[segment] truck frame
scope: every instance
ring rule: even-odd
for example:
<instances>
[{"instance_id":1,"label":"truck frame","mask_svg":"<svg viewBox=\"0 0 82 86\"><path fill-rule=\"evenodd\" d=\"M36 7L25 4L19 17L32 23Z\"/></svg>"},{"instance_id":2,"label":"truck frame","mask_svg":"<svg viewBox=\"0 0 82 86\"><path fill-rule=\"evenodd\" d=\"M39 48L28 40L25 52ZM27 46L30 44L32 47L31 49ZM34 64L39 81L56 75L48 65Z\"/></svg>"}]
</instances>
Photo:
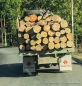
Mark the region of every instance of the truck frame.
<instances>
[{"instance_id":1,"label":"truck frame","mask_svg":"<svg viewBox=\"0 0 82 86\"><path fill-rule=\"evenodd\" d=\"M21 52L19 51L20 56L24 57L23 58L23 73L28 73L30 75L34 74L32 73L37 73L37 69L38 69L42 66L47 67L45 68L49 68L49 67L58 65L59 72L60 71L71 71L72 69L72 57L71 53L74 52L74 47L72 48L68 48L55 50L51 50L39 51L31 51ZM71 0L71 9L72 15L71 13L72 27L72 33L74 36L74 31L73 26L74 28L73 19L73 0ZM21 20L18 20L17 23L17 27L19 27L18 22Z\"/></svg>"}]
</instances>

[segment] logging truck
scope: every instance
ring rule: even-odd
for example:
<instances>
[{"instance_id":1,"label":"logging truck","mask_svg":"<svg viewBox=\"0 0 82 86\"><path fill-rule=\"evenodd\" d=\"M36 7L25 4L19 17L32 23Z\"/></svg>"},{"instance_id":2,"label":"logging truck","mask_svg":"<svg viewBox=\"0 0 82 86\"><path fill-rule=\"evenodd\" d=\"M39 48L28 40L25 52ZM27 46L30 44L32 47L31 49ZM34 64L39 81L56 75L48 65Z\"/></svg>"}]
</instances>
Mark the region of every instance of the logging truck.
<instances>
[{"instance_id":1,"label":"logging truck","mask_svg":"<svg viewBox=\"0 0 82 86\"><path fill-rule=\"evenodd\" d=\"M23 73L27 73L31 75L32 73L36 73L38 68L40 68L42 66L48 68L52 66L54 66L58 65L59 72L60 71L67 71L72 70L72 66L71 57L72 59L71 53L74 52L73 37L73 35L67 21L62 19L59 15L55 14L52 14L47 11L43 12L42 12L38 10L27 10L22 17L18 17L16 21L17 23L17 30L18 44L19 54L23 56Z\"/></svg>"}]
</instances>

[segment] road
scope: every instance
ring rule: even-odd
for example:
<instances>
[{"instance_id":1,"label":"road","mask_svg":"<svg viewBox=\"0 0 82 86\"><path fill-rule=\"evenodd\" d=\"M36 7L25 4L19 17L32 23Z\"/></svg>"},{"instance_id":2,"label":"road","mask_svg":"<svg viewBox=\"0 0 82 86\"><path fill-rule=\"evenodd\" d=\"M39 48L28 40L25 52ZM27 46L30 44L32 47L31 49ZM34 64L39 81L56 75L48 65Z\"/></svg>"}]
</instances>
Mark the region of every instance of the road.
<instances>
[{"instance_id":1,"label":"road","mask_svg":"<svg viewBox=\"0 0 82 86\"><path fill-rule=\"evenodd\" d=\"M33 76L29 77L29 76L23 74L22 71L22 56L21 58L18 54L18 50L15 46L14 48L0 48L0 86L82 86L82 66L74 61L72 61L73 67L73 71L65 72L59 72L57 71L57 67L53 67L50 69L43 69L43 68L39 70L38 69L38 74L37 76Z\"/></svg>"}]
</instances>

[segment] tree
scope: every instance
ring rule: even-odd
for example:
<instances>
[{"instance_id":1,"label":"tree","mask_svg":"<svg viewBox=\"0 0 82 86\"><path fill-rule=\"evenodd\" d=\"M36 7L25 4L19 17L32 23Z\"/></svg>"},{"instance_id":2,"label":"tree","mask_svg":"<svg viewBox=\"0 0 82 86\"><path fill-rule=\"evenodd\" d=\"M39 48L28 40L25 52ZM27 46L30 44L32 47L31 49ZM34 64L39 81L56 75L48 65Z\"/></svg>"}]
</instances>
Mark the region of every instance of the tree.
<instances>
[{"instance_id":1,"label":"tree","mask_svg":"<svg viewBox=\"0 0 82 86\"><path fill-rule=\"evenodd\" d=\"M16 24L16 19L18 15L22 15L25 10L32 9L39 9L41 8L46 10L50 10L51 13L52 11L52 13L60 15L62 18L67 20L69 24L69 25L71 29L71 0L4 0L6 2L3 2L3 0L2 0L1 4L0 5L0 10L2 15L3 13L6 17L6 25L7 29L12 31L12 33L16 33L16 26L15 22ZM74 26L75 34L78 34L82 36L82 28L81 30L82 24L82 15L81 17L82 13L82 7L81 3L82 5L82 0L74 0Z\"/></svg>"}]
</instances>

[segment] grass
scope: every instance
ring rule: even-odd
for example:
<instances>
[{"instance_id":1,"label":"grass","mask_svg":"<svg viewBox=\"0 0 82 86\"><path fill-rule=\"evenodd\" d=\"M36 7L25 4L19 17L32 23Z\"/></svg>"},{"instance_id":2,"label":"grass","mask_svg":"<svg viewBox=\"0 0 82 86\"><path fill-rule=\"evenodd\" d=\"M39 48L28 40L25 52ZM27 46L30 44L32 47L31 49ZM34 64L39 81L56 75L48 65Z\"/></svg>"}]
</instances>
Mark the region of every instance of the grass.
<instances>
[{"instance_id":1,"label":"grass","mask_svg":"<svg viewBox=\"0 0 82 86\"><path fill-rule=\"evenodd\" d=\"M78 59L81 60L82 60L82 48L78 48L74 50L76 51L73 53L73 57Z\"/></svg>"}]
</instances>

